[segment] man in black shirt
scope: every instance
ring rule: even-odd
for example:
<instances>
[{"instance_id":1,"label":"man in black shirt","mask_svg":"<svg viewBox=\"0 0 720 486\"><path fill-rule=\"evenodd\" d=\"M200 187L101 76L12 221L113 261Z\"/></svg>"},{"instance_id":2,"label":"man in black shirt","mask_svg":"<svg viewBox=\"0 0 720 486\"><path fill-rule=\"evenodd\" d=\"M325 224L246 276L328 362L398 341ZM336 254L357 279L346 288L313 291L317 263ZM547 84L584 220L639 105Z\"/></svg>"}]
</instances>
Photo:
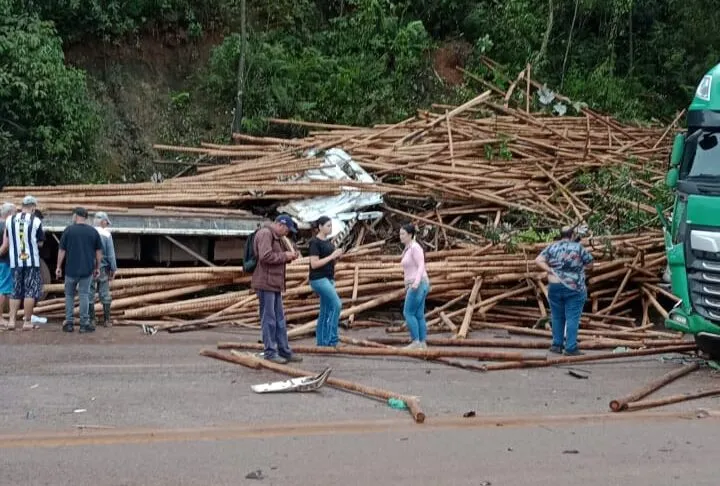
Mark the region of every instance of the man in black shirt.
<instances>
[{"instance_id":1,"label":"man in black shirt","mask_svg":"<svg viewBox=\"0 0 720 486\"><path fill-rule=\"evenodd\" d=\"M93 278L98 278L100 271L100 265L103 257L101 236L95 228L85 223L89 213L83 208L76 208L73 212L73 224L67 227L63 233L60 242L56 272L56 278L62 278L62 265L66 260L65 271L65 306L66 316L63 328L64 332L72 332L74 324L74 301L77 288L79 292L80 333L91 332L96 329L90 324L89 313L90 286Z\"/></svg>"}]
</instances>

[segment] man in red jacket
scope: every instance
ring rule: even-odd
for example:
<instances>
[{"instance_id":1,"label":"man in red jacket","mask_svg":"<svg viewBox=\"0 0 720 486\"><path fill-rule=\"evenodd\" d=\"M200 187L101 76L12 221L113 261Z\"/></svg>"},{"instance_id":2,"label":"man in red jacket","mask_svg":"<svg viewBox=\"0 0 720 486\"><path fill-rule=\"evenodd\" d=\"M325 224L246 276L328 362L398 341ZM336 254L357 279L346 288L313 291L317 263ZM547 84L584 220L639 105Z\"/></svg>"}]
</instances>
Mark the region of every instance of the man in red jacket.
<instances>
[{"instance_id":1,"label":"man in red jacket","mask_svg":"<svg viewBox=\"0 0 720 486\"><path fill-rule=\"evenodd\" d=\"M286 264L298 258L299 254L293 249L287 249L283 244L282 238L291 233L297 233L297 228L291 217L286 215L280 215L271 224L260 229L255 235L253 243L257 264L252 276L251 285L258 297L264 349L264 359L278 363L299 362L303 359L294 355L289 346L282 297L285 287Z\"/></svg>"}]
</instances>

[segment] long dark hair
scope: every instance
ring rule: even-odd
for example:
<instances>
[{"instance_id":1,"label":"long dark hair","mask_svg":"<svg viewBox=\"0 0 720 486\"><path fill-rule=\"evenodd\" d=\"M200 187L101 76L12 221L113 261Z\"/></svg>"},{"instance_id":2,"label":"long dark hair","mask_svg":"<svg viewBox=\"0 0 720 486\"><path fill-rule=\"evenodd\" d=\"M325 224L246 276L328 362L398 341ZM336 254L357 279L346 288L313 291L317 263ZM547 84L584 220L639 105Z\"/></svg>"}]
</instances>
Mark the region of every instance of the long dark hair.
<instances>
[{"instance_id":1,"label":"long dark hair","mask_svg":"<svg viewBox=\"0 0 720 486\"><path fill-rule=\"evenodd\" d=\"M402 225L402 229L406 232L413 238L415 238L417 231L417 229L415 225L411 223L409 223Z\"/></svg>"},{"instance_id":2,"label":"long dark hair","mask_svg":"<svg viewBox=\"0 0 720 486\"><path fill-rule=\"evenodd\" d=\"M327 216L320 216L313 224L313 229L317 231L320 227L324 225L332 219Z\"/></svg>"}]
</instances>

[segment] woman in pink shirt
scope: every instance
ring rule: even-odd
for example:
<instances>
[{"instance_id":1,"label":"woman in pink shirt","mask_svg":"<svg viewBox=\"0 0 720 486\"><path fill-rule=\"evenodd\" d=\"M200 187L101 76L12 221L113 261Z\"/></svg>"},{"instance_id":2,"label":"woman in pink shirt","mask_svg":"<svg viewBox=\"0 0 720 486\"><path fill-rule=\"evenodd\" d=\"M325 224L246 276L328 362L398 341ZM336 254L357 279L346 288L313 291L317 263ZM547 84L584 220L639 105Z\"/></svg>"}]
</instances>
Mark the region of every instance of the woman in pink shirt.
<instances>
[{"instance_id":1,"label":"woman in pink shirt","mask_svg":"<svg viewBox=\"0 0 720 486\"><path fill-rule=\"evenodd\" d=\"M405 286L407 290L403 312L412 340L411 344L405 348L410 349L423 349L427 348L426 341L427 326L425 318L425 301L430 289L429 279L425 267L425 262L423 249L415 239L416 229L413 224L405 224L399 231L400 240L405 246L401 260L404 273Z\"/></svg>"}]
</instances>

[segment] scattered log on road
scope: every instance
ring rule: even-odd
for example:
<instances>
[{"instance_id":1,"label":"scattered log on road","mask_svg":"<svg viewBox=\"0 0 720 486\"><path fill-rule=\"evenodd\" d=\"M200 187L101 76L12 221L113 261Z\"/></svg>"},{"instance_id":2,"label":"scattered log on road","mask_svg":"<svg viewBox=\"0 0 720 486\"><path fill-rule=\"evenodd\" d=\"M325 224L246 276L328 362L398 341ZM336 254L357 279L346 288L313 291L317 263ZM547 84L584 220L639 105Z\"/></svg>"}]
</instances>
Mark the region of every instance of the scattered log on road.
<instances>
[{"instance_id":1,"label":"scattered log on road","mask_svg":"<svg viewBox=\"0 0 720 486\"><path fill-rule=\"evenodd\" d=\"M700 364L696 362L684 366L668 373L639 389L634 391L623 397L611 400L609 406L613 412L619 412L625 410L631 402L636 402L649 395L675 380L692 372L700 368Z\"/></svg>"},{"instance_id":2,"label":"scattered log on road","mask_svg":"<svg viewBox=\"0 0 720 486\"><path fill-rule=\"evenodd\" d=\"M366 386L346 380L330 377L326 383L331 386L343 390L358 393L370 397L386 401L392 398L398 399L405 402L416 423L423 423L425 420L425 413L421 410L418 399L415 397L399 394L378 388ZM203 350L199 353L204 356L242 365L254 369L265 368L295 377L311 376L315 373L284 365L275 363L249 355L243 354L236 352L231 352L232 354L223 353L211 350Z\"/></svg>"}]
</instances>

